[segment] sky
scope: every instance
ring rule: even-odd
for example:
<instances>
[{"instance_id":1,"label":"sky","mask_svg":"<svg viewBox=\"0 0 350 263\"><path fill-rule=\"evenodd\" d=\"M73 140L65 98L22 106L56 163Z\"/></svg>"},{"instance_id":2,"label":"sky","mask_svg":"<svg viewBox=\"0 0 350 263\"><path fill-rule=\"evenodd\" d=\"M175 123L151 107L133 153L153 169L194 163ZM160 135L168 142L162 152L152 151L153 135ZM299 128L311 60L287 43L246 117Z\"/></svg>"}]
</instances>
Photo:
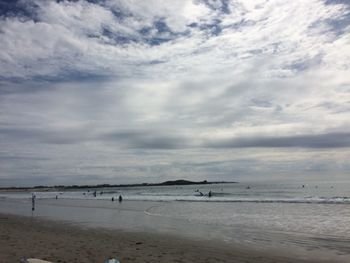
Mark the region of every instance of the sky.
<instances>
[{"instance_id":1,"label":"sky","mask_svg":"<svg viewBox=\"0 0 350 263\"><path fill-rule=\"evenodd\" d=\"M224 181L265 180L337 180L350 179L350 0L176 0L92 0L66 1L30 0L0 0L0 186L25 186L40 185L159 182L178 179Z\"/></svg>"}]
</instances>

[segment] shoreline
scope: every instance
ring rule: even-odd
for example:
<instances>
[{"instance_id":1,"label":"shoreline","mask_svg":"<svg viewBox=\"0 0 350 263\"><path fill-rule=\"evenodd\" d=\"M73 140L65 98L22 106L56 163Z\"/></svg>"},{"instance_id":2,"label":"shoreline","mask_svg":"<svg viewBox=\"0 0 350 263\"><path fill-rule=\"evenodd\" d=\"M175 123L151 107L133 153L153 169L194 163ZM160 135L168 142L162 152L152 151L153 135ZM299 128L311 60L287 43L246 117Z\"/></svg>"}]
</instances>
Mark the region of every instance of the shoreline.
<instances>
[{"instance_id":1,"label":"shoreline","mask_svg":"<svg viewBox=\"0 0 350 263\"><path fill-rule=\"evenodd\" d=\"M56 262L103 262L109 257L117 257L122 263L133 262L181 262L185 263L196 262L248 262L255 263L283 262L287 263L296 262L332 262L319 260L298 258L293 255L282 251L270 252L265 252L245 246L233 245L225 245L220 243L205 241L196 241L166 234L134 232L127 232L102 228L89 228L55 221L0 213L0 253L1 257L0 262L6 263L17 262L23 257L34 257Z\"/></svg>"}]
</instances>

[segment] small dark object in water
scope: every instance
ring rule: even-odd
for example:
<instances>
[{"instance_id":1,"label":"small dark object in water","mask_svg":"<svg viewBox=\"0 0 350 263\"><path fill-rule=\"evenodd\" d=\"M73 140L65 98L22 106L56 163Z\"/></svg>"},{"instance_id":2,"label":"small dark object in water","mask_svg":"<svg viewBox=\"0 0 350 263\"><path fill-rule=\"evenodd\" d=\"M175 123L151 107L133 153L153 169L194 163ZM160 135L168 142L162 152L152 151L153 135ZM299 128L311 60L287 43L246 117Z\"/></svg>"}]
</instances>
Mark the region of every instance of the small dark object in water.
<instances>
[{"instance_id":1,"label":"small dark object in water","mask_svg":"<svg viewBox=\"0 0 350 263\"><path fill-rule=\"evenodd\" d=\"M250 189L252 187L248 186L247 185L246 189Z\"/></svg>"},{"instance_id":2,"label":"small dark object in water","mask_svg":"<svg viewBox=\"0 0 350 263\"><path fill-rule=\"evenodd\" d=\"M121 195L120 194L118 199L120 203L121 202L122 202L123 199Z\"/></svg>"},{"instance_id":3,"label":"small dark object in water","mask_svg":"<svg viewBox=\"0 0 350 263\"><path fill-rule=\"evenodd\" d=\"M111 201L113 202L114 201L114 197L112 197Z\"/></svg>"},{"instance_id":4,"label":"small dark object in water","mask_svg":"<svg viewBox=\"0 0 350 263\"><path fill-rule=\"evenodd\" d=\"M208 197L211 197L212 195L211 189L208 194Z\"/></svg>"},{"instance_id":5,"label":"small dark object in water","mask_svg":"<svg viewBox=\"0 0 350 263\"><path fill-rule=\"evenodd\" d=\"M35 194L32 194L32 211L35 211L35 200L36 198Z\"/></svg>"},{"instance_id":6,"label":"small dark object in water","mask_svg":"<svg viewBox=\"0 0 350 263\"><path fill-rule=\"evenodd\" d=\"M305 185L302 185L302 188L305 188Z\"/></svg>"}]
</instances>

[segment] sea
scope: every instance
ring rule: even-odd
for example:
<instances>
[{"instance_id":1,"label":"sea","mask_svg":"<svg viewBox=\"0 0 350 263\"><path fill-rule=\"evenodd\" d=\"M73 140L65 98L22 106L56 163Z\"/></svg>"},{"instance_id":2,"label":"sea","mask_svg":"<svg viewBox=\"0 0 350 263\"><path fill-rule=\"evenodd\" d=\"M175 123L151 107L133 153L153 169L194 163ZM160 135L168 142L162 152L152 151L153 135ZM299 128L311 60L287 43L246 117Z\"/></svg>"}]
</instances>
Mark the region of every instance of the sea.
<instances>
[{"instance_id":1,"label":"sea","mask_svg":"<svg viewBox=\"0 0 350 263\"><path fill-rule=\"evenodd\" d=\"M204 240L255 247L261 250L280 250L293 251L297 256L306 258L313 257L328 259L332 262L350 262L350 180L331 182L321 181L303 182L255 182L173 186L149 186L81 189L72 191L14 192L0 192L0 212L62 221L86 227L98 227L139 232L154 232L190 238L196 240ZM36 196L34 213L31 209L32 195ZM123 202L118 201L118 196L122 196Z\"/></svg>"}]
</instances>

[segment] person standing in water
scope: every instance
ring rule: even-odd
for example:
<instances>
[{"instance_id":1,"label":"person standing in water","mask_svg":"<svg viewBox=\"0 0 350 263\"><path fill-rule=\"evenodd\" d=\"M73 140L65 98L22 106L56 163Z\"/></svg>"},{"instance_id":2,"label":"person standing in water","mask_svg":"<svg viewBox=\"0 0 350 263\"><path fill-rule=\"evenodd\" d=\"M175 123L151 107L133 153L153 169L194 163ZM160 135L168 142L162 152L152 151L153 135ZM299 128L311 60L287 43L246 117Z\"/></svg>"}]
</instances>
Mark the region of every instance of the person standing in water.
<instances>
[{"instance_id":1,"label":"person standing in water","mask_svg":"<svg viewBox=\"0 0 350 263\"><path fill-rule=\"evenodd\" d=\"M32 193L32 211L35 211L35 201L36 197L34 193Z\"/></svg>"},{"instance_id":2,"label":"person standing in water","mask_svg":"<svg viewBox=\"0 0 350 263\"><path fill-rule=\"evenodd\" d=\"M122 202L123 199L121 195L120 194L118 199L120 203L121 202Z\"/></svg>"}]
</instances>

